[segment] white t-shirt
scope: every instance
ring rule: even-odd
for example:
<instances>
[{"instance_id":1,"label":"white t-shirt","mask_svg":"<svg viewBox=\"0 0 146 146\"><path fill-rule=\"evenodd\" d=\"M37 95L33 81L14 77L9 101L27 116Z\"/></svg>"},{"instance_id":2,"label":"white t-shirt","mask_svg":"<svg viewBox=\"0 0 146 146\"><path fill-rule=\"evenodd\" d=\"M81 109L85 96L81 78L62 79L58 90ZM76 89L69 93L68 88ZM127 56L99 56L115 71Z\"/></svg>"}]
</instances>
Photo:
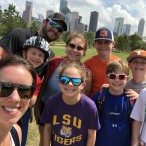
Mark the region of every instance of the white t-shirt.
<instances>
[{"instance_id":1,"label":"white t-shirt","mask_svg":"<svg viewBox=\"0 0 146 146\"><path fill-rule=\"evenodd\" d=\"M145 118L146 114L146 88L144 88L140 93L140 94L135 104L131 114L130 117L135 120L138 121L142 122L141 130L142 130L141 140L143 140L146 144L146 116ZM145 123L144 121L145 119Z\"/></svg>"}]
</instances>

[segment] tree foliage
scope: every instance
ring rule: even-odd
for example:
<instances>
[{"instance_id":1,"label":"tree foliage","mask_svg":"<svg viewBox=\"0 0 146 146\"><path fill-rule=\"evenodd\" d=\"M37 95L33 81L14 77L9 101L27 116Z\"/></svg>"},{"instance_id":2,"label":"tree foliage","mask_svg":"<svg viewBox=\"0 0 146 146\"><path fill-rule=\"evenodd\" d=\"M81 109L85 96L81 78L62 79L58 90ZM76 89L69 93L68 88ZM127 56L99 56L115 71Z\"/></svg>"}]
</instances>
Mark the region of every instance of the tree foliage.
<instances>
[{"instance_id":1,"label":"tree foliage","mask_svg":"<svg viewBox=\"0 0 146 146\"><path fill-rule=\"evenodd\" d=\"M25 28L27 27L26 23L25 23L19 14L20 13L15 10L15 6L13 4L9 4L8 9L4 9L4 11L1 10L1 6L0 9L0 34L1 36L4 35L9 32L14 28L18 27Z\"/></svg>"},{"instance_id":2,"label":"tree foliage","mask_svg":"<svg viewBox=\"0 0 146 146\"><path fill-rule=\"evenodd\" d=\"M88 43L89 49L92 45L93 46L94 39L95 33L91 32L87 32L84 34L86 39Z\"/></svg>"}]
</instances>

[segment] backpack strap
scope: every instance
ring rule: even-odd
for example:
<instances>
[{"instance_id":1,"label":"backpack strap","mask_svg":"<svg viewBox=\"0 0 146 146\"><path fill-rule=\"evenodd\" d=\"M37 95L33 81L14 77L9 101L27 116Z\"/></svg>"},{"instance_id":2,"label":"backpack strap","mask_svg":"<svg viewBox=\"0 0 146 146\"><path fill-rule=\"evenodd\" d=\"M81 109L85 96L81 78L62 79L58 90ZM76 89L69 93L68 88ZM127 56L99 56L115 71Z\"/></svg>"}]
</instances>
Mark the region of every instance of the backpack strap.
<instances>
[{"instance_id":1,"label":"backpack strap","mask_svg":"<svg viewBox=\"0 0 146 146\"><path fill-rule=\"evenodd\" d=\"M14 126L13 126L10 131L10 132L15 144L15 146L20 146L20 142L19 139L18 134Z\"/></svg>"},{"instance_id":2,"label":"backpack strap","mask_svg":"<svg viewBox=\"0 0 146 146\"><path fill-rule=\"evenodd\" d=\"M94 100L98 110L99 116L100 116L105 104L106 95L108 90L108 88L100 88L98 92L96 92L98 93L94 95L93 100Z\"/></svg>"}]
</instances>

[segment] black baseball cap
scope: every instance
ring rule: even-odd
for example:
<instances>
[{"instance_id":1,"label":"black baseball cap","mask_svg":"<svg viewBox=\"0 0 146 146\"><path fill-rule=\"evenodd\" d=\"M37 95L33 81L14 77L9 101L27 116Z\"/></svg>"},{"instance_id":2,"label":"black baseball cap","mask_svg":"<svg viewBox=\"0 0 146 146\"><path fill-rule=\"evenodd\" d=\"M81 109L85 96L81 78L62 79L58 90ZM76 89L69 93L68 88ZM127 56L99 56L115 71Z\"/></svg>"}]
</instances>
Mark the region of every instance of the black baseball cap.
<instances>
[{"instance_id":1,"label":"black baseball cap","mask_svg":"<svg viewBox=\"0 0 146 146\"><path fill-rule=\"evenodd\" d=\"M61 21L63 25L64 26L62 26L64 31L68 30L67 29L67 25L65 21L65 16L63 14L59 13L55 13L53 14L48 16L48 18L54 21Z\"/></svg>"},{"instance_id":2,"label":"black baseball cap","mask_svg":"<svg viewBox=\"0 0 146 146\"><path fill-rule=\"evenodd\" d=\"M113 33L112 33L110 29L109 31L109 29L105 27L103 27L99 28L96 32L95 39L93 40L99 40L104 39L105 40L114 41Z\"/></svg>"}]
</instances>

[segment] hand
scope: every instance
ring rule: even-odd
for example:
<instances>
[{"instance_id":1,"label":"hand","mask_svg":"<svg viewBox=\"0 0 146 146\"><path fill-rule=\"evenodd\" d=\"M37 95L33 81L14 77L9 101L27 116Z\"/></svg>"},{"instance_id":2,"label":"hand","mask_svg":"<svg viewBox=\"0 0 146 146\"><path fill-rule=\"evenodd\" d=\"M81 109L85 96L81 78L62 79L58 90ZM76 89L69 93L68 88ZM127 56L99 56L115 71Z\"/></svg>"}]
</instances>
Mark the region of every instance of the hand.
<instances>
[{"instance_id":1,"label":"hand","mask_svg":"<svg viewBox=\"0 0 146 146\"><path fill-rule=\"evenodd\" d=\"M144 146L146 144L141 140L139 144L139 146Z\"/></svg>"},{"instance_id":2,"label":"hand","mask_svg":"<svg viewBox=\"0 0 146 146\"><path fill-rule=\"evenodd\" d=\"M139 94L133 90L131 89L126 89L126 93L125 91L126 96L132 99L133 100L137 99L139 96Z\"/></svg>"}]
</instances>

